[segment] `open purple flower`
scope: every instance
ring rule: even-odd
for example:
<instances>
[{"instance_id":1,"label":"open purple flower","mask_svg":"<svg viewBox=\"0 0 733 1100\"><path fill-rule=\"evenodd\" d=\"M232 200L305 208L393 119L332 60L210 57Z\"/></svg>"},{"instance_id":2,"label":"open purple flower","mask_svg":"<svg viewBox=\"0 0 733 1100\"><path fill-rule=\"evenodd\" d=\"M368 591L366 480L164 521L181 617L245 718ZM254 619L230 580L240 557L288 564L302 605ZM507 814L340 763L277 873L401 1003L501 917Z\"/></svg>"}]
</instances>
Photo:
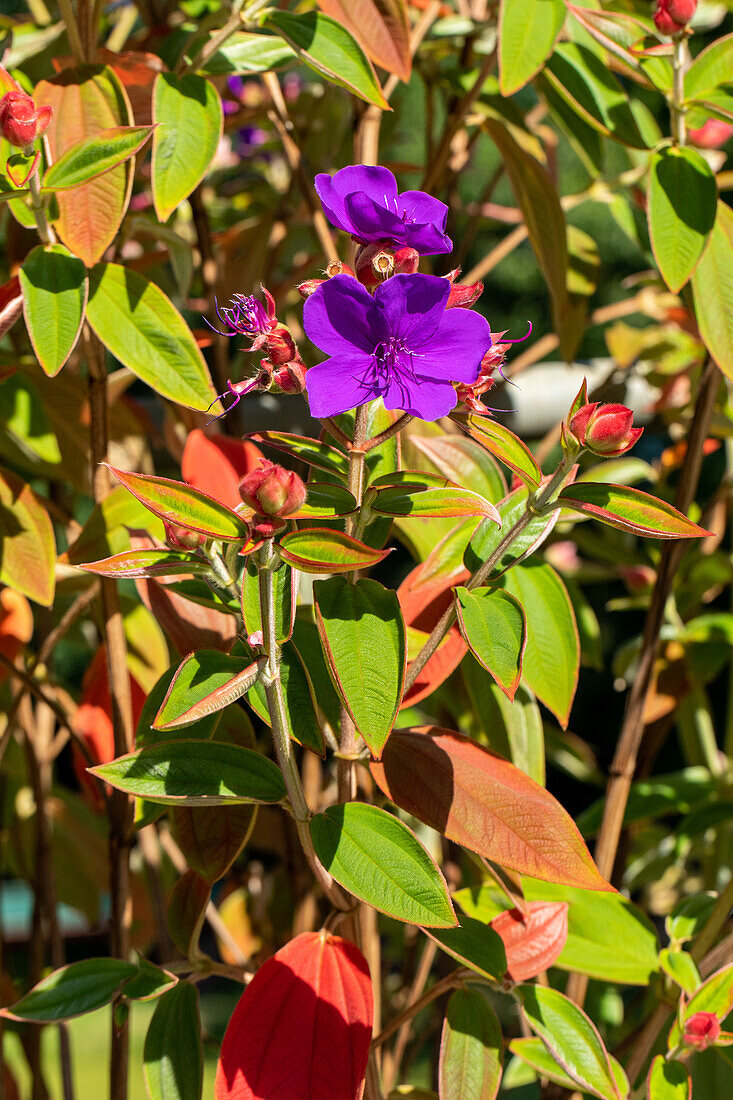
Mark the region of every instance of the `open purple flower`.
<instances>
[{"instance_id":1,"label":"open purple flower","mask_svg":"<svg viewBox=\"0 0 733 1100\"><path fill-rule=\"evenodd\" d=\"M421 191L398 192L395 178L389 170L382 167L358 165L341 169L332 177L327 174L318 174L315 179L315 187L326 215L333 225L349 233L361 243L384 242L396 247L409 246L425 256L450 252L453 246L445 231L448 209L445 204Z\"/></svg>"},{"instance_id":2,"label":"open purple flower","mask_svg":"<svg viewBox=\"0 0 733 1100\"><path fill-rule=\"evenodd\" d=\"M476 383L483 356L492 344L489 324L482 316L464 309L445 311L450 288L447 279L420 274L396 275L378 287L373 298L355 278L342 274L323 283L304 303L304 326L309 339L331 357L306 371L306 385L311 411L315 417L334 416L381 396L387 409L399 409L426 420L435 420L447 414L456 404L457 396L452 382Z\"/></svg>"}]
</instances>

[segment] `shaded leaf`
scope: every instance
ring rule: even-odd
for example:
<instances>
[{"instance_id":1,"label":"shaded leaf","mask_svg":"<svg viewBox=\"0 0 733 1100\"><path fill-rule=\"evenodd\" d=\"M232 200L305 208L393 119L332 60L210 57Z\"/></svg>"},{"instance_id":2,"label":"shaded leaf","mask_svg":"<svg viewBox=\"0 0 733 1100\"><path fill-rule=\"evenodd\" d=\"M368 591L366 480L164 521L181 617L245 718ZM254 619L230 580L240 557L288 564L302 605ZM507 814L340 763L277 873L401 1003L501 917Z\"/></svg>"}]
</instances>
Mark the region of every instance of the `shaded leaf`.
<instances>
[{"instance_id":1,"label":"shaded leaf","mask_svg":"<svg viewBox=\"0 0 733 1100\"><path fill-rule=\"evenodd\" d=\"M498 1019L482 993L474 990L460 989L452 994L448 1004L442 1032L439 1068L440 1100L494 1100L498 1092L502 1074L503 1044L501 1029Z\"/></svg>"},{"instance_id":2,"label":"shaded leaf","mask_svg":"<svg viewBox=\"0 0 733 1100\"><path fill-rule=\"evenodd\" d=\"M76 344L80 333L87 301L88 282L84 263L61 245L39 246L25 258L19 273L25 319L34 352L45 373L52 377L62 368Z\"/></svg>"},{"instance_id":3,"label":"shaded leaf","mask_svg":"<svg viewBox=\"0 0 733 1100\"><path fill-rule=\"evenodd\" d=\"M339 531L316 527L305 530L294 531L285 535L280 542L279 549L281 556L292 565L305 572L317 574L347 572L372 566L383 560L391 551L387 550L376 550L354 538Z\"/></svg>"},{"instance_id":4,"label":"shaded leaf","mask_svg":"<svg viewBox=\"0 0 733 1100\"><path fill-rule=\"evenodd\" d=\"M527 903L526 910L523 914L516 908L502 912L491 921L491 927L501 938L505 948L507 963L507 977L516 982L535 977L553 965L563 950L568 934L568 904L564 902L548 902L536 901Z\"/></svg>"},{"instance_id":5,"label":"shaded leaf","mask_svg":"<svg viewBox=\"0 0 733 1100\"><path fill-rule=\"evenodd\" d=\"M159 999L147 1030L143 1052L143 1069L146 1087L151 1100L192 1100L200 1096L203 1083L203 1052L198 1004L198 992L196 986L187 981L181 981Z\"/></svg>"},{"instance_id":6,"label":"shaded leaf","mask_svg":"<svg viewBox=\"0 0 733 1100\"><path fill-rule=\"evenodd\" d=\"M509 699L513 701L522 672L522 661L527 641L527 630L524 612L521 603L512 596L500 590L487 588L469 589L462 587L454 588L459 626L463 635L476 659L488 670Z\"/></svg>"},{"instance_id":7,"label":"shaded leaf","mask_svg":"<svg viewBox=\"0 0 733 1100\"><path fill-rule=\"evenodd\" d=\"M155 81L152 100L153 120L156 125L153 140L151 179L154 207L160 221L165 222L178 205L189 195L205 176L220 141L223 125L223 111L219 93L210 82L200 75L191 72L182 76L161 71Z\"/></svg>"},{"instance_id":8,"label":"shaded leaf","mask_svg":"<svg viewBox=\"0 0 733 1100\"><path fill-rule=\"evenodd\" d=\"M258 674L257 664L241 658L231 656L220 651L203 649L195 652L186 657L177 670L171 682L163 702L154 720L154 729L169 730L194 723L213 714L241 698L252 686Z\"/></svg>"},{"instance_id":9,"label":"shaded leaf","mask_svg":"<svg viewBox=\"0 0 733 1100\"><path fill-rule=\"evenodd\" d=\"M288 642L282 647L280 672L285 708L285 718L291 738L319 755L324 756L324 736L316 709L316 695L309 672L293 642ZM247 695L249 704L267 725L272 725L264 685L260 680Z\"/></svg>"},{"instance_id":10,"label":"shaded leaf","mask_svg":"<svg viewBox=\"0 0 733 1100\"><path fill-rule=\"evenodd\" d=\"M667 1061L661 1053L655 1057L651 1065L647 1082L647 1094L648 1100L689 1100L692 1096L692 1085L687 1067L679 1061Z\"/></svg>"},{"instance_id":11,"label":"shaded leaf","mask_svg":"<svg viewBox=\"0 0 733 1100\"><path fill-rule=\"evenodd\" d=\"M31 489L22 479L8 471L0 470L0 580L42 606L49 606L53 603L55 584L55 562L56 554L53 529L48 513Z\"/></svg>"},{"instance_id":12,"label":"shaded leaf","mask_svg":"<svg viewBox=\"0 0 733 1100\"><path fill-rule=\"evenodd\" d=\"M649 180L648 207L650 238L656 261L664 280L672 291L678 292L690 278L702 254L716 219L717 199L717 188L714 174L701 153L691 148L668 147L653 157Z\"/></svg>"},{"instance_id":13,"label":"shaded leaf","mask_svg":"<svg viewBox=\"0 0 733 1100\"><path fill-rule=\"evenodd\" d=\"M733 376L733 212L722 200L718 202L716 220L706 248L692 276L692 283L696 314L702 338L710 354L722 372L729 378Z\"/></svg>"},{"instance_id":14,"label":"shaded leaf","mask_svg":"<svg viewBox=\"0 0 733 1100\"><path fill-rule=\"evenodd\" d=\"M257 806L234 806L221 807L172 807L168 813L172 834L191 868L207 882L212 883L223 877L245 845L256 820Z\"/></svg>"},{"instance_id":15,"label":"shaded leaf","mask_svg":"<svg viewBox=\"0 0 733 1100\"><path fill-rule=\"evenodd\" d=\"M506 971L506 957L502 941L498 935L488 925L463 915L457 927L444 929L426 928L425 933L432 939L448 954L460 962L493 981L500 980Z\"/></svg>"},{"instance_id":16,"label":"shaded leaf","mask_svg":"<svg viewBox=\"0 0 733 1100\"><path fill-rule=\"evenodd\" d=\"M10 1019L46 1022L68 1019L96 1009L108 1004L123 982L137 974L137 967L131 963L111 958L95 958L73 963L57 970L37 984L31 991L8 1007L0 1009L0 1015Z\"/></svg>"}]
</instances>

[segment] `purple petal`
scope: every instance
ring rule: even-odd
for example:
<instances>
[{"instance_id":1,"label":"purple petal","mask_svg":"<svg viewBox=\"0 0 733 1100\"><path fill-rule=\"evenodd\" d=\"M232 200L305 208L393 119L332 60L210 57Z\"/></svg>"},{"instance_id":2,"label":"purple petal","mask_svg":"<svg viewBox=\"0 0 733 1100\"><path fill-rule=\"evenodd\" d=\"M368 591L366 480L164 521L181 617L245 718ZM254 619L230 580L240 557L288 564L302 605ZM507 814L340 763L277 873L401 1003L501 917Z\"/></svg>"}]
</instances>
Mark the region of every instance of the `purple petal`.
<instances>
[{"instance_id":1,"label":"purple petal","mask_svg":"<svg viewBox=\"0 0 733 1100\"><path fill-rule=\"evenodd\" d=\"M393 175L387 168L358 165L343 168L332 177L327 174L318 174L315 179L315 188L321 200L325 214L334 226L350 233L354 233L345 204L346 196L356 193L364 193L383 206L393 208L397 195L397 185Z\"/></svg>"},{"instance_id":2,"label":"purple petal","mask_svg":"<svg viewBox=\"0 0 733 1100\"><path fill-rule=\"evenodd\" d=\"M449 209L445 204L422 191L417 190L403 192L397 196L397 213L408 222L420 225L433 225L443 234L445 231Z\"/></svg>"},{"instance_id":3,"label":"purple petal","mask_svg":"<svg viewBox=\"0 0 733 1100\"><path fill-rule=\"evenodd\" d=\"M393 381L384 397L385 408L389 410L399 409L424 420L436 420L448 414L456 406L457 396L454 388L449 382L427 381L403 385L396 380Z\"/></svg>"},{"instance_id":4,"label":"purple petal","mask_svg":"<svg viewBox=\"0 0 733 1100\"><path fill-rule=\"evenodd\" d=\"M385 327L373 298L369 293L353 276L342 274L334 277L321 284L305 301L303 313L304 329L309 339L328 355L353 354L357 349L370 355L378 343L384 338Z\"/></svg>"},{"instance_id":5,"label":"purple petal","mask_svg":"<svg viewBox=\"0 0 733 1100\"><path fill-rule=\"evenodd\" d=\"M406 224L405 229L406 244L422 255L435 255L451 252L453 247L451 239L432 225Z\"/></svg>"},{"instance_id":6,"label":"purple petal","mask_svg":"<svg viewBox=\"0 0 733 1100\"><path fill-rule=\"evenodd\" d=\"M320 418L337 415L350 410L378 396L373 387L364 384L362 380L366 372L368 377L371 364L371 356L354 354L346 355L340 353L337 357L331 358L310 368L306 373L306 386L311 414L315 417Z\"/></svg>"},{"instance_id":7,"label":"purple petal","mask_svg":"<svg viewBox=\"0 0 733 1100\"><path fill-rule=\"evenodd\" d=\"M491 333L489 323L481 315L466 309L445 311L436 329L421 346L414 348L414 370L421 379L449 379L454 382L474 383L477 379L482 358L491 346Z\"/></svg>"},{"instance_id":8,"label":"purple petal","mask_svg":"<svg viewBox=\"0 0 733 1100\"><path fill-rule=\"evenodd\" d=\"M404 341L408 348L422 346L437 329L445 312L445 306L451 289L447 279L421 274L400 274L388 279L377 288L374 299L380 310L390 333Z\"/></svg>"},{"instance_id":9,"label":"purple petal","mask_svg":"<svg viewBox=\"0 0 733 1100\"><path fill-rule=\"evenodd\" d=\"M359 192L348 195L345 200L346 214L354 236L365 242L382 241L394 243L400 245L406 242L406 227L402 220L394 211L367 194Z\"/></svg>"}]
</instances>

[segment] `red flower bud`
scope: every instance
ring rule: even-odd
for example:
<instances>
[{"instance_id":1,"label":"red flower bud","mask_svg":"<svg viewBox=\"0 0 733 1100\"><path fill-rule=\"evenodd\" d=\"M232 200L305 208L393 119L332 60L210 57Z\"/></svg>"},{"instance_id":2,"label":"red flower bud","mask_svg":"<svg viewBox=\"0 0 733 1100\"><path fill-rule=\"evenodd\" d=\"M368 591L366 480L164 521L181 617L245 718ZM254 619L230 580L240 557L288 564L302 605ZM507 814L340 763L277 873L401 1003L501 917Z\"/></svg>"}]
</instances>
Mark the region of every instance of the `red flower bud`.
<instances>
[{"instance_id":1,"label":"red flower bud","mask_svg":"<svg viewBox=\"0 0 733 1100\"><path fill-rule=\"evenodd\" d=\"M420 257L418 252L413 248L405 246L394 252L394 274L415 274L418 270Z\"/></svg>"},{"instance_id":2,"label":"red flower bud","mask_svg":"<svg viewBox=\"0 0 733 1100\"><path fill-rule=\"evenodd\" d=\"M302 393L305 388L305 382L306 368L302 361L298 358L277 368L272 373L272 383L284 394L295 394Z\"/></svg>"},{"instance_id":3,"label":"red flower bud","mask_svg":"<svg viewBox=\"0 0 733 1100\"><path fill-rule=\"evenodd\" d=\"M446 309L457 308L471 308L476 302L483 292L484 286L483 282L479 281L470 285L465 285L452 283L447 302Z\"/></svg>"},{"instance_id":4,"label":"red flower bud","mask_svg":"<svg viewBox=\"0 0 733 1100\"><path fill-rule=\"evenodd\" d=\"M683 1043L701 1052L714 1044L721 1034L721 1025L716 1015L710 1012L701 1011L696 1013L685 1022L683 1032Z\"/></svg>"},{"instance_id":5,"label":"red flower bud","mask_svg":"<svg viewBox=\"0 0 733 1100\"><path fill-rule=\"evenodd\" d=\"M601 405L596 402L581 407L570 420L568 427L580 443L598 455L617 456L626 452L637 442L644 429L633 427L633 414L631 410L620 404Z\"/></svg>"},{"instance_id":6,"label":"red flower bud","mask_svg":"<svg viewBox=\"0 0 733 1100\"><path fill-rule=\"evenodd\" d=\"M661 35L672 36L678 34L686 27L696 10L697 0L657 0L657 5L653 18L657 30Z\"/></svg>"},{"instance_id":7,"label":"red flower bud","mask_svg":"<svg viewBox=\"0 0 733 1100\"><path fill-rule=\"evenodd\" d=\"M313 278L298 284L297 289L299 293L304 300L306 299L317 290L320 285L327 280L323 278Z\"/></svg>"},{"instance_id":8,"label":"red flower bud","mask_svg":"<svg viewBox=\"0 0 733 1100\"><path fill-rule=\"evenodd\" d=\"M166 541L170 547L178 550L187 551L196 551L206 543L206 536L201 533L192 531L185 527L180 525L171 523L166 521L164 525Z\"/></svg>"},{"instance_id":9,"label":"red flower bud","mask_svg":"<svg viewBox=\"0 0 733 1100\"><path fill-rule=\"evenodd\" d=\"M279 366L294 359L297 355L295 343L288 327L278 321L267 336L265 341L270 361L274 366Z\"/></svg>"},{"instance_id":10,"label":"red flower bud","mask_svg":"<svg viewBox=\"0 0 733 1100\"><path fill-rule=\"evenodd\" d=\"M718 119L711 118L706 121L702 127L688 131L689 143L699 148L717 149L726 143L733 135L733 125Z\"/></svg>"},{"instance_id":11,"label":"red flower bud","mask_svg":"<svg viewBox=\"0 0 733 1100\"><path fill-rule=\"evenodd\" d=\"M247 475L240 482L239 489L242 500L260 516L285 518L298 511L306 500L306 487L297 474L271 462L265 460L258 469Z\"/></svg>"},{"instance_id":12,"label":"red flower bud","mask_svg":"<svg viewBox=\"0 0 733 1100\"><path fill-rule=\"evenodd\" d=\"M405 246L396 250L379 242L373 242L360 247L355 262L355 273L358 280L369 289L373 289L394 274L412 274L417 271L420 257L416 250Z\"/></svg>"},{"instance_id":13,"label":"red flower bud","mask_svg":"<svg viewBox=\"0 0 733 1100\"><path fill-rule=\"evenodd\" d=\"M25 148L31 145L39 135L45 131L50 123L53 111L52 106L45 106L38 109L32 97L19 90L10 90L0 100L0 133L12 145L21 148Z\"/></svg>"},{"instance_id":14,"label":"red flower bud","mask_svg":"<svg viewBox=\"0 0 733 1100\"><path fill-rule=\"evenodd\" d=\"M305 281L298 285L297 289L303 299L307 299L321 284L339 274L347 274L353 276L355 274L351 267L339 260L335 260L329 262L325 270L325 278L316 278Z\"/></svg>"}]
</instances>

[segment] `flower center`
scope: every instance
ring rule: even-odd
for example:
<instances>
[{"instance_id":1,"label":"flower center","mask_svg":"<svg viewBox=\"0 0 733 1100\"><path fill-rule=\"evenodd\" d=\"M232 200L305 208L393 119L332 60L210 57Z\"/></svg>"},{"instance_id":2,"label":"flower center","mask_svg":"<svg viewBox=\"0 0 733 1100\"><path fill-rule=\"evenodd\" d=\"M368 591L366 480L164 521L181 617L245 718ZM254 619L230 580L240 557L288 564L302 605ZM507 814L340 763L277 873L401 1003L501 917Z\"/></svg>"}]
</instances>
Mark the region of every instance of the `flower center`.
<instances>
[{"instance_id":1,"label":"flower center","mask_svg":"<svg viewBox=\"0 0 733 1100\"><path fill-rule=\"evenodd\" d=\"M413 365L413 353L399 337L392 336L379 343L374 350L370 363L365 370L360 383L363 388L378 396L384 396L390 388L396 385L401 389L405 400L409 403L409 383L413 385L419 384Z\"/></svg>"}]
</instances>

